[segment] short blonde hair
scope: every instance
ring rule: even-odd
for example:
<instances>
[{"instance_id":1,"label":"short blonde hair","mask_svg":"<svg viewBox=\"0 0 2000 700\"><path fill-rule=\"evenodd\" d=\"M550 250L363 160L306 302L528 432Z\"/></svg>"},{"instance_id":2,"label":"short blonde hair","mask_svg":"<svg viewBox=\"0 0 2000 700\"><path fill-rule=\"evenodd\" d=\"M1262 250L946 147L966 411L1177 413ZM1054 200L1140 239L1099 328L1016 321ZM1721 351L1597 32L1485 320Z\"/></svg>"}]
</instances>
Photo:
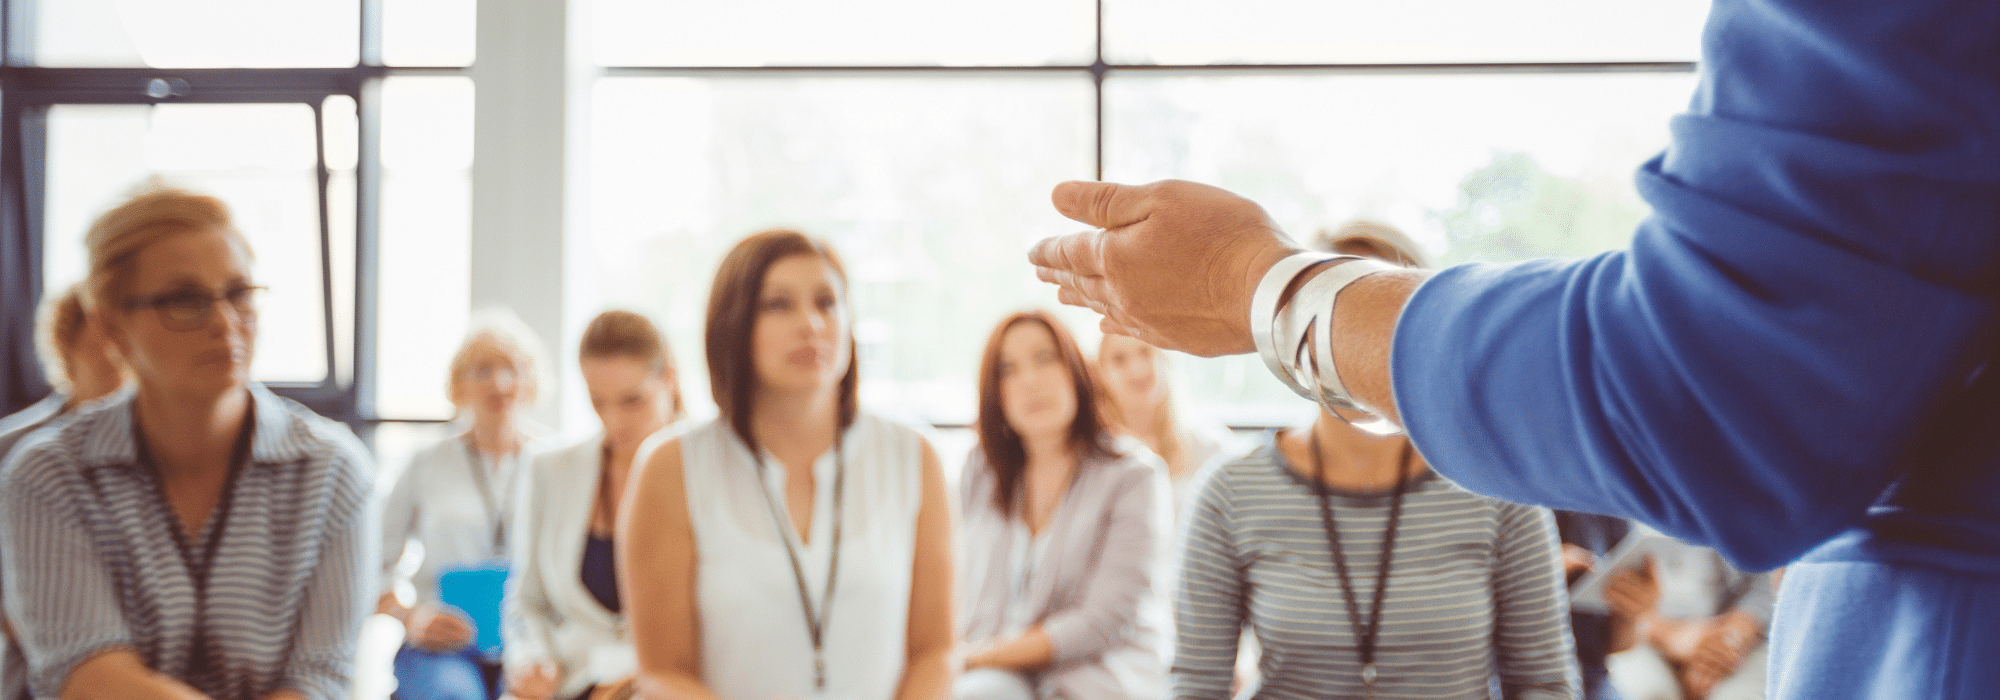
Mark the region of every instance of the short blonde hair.
<instances>
[{"instance_id":1,"label":"short blonde hair","mask_svg":"<svg viewBox=\"0 0 2000 700\"><path fill-rule=\"evenodd\" d=\"M87 312L83 303L84 283L77 283L67 287L61 294L45 298L40 307L35 328L36 348L48 383L60 393L71 390L70 353L87 325Z\"/></svg>"},{"instance_id":2,"label":"short blonde hair","mask_svg":"<svg viewBox=\"0 0 2000 700\"><path fill-rule=\"evenodd\" d=\"M497 307L474 312L467 334L450 362L447 383L447 398L455 405L460 405L466 375L471 371L474 352L482 348L491 348L509 359L522 383L521 404L532 404L537 400L539 387L545 383L542 374L546 365L538 336L512 311Z\"/></svg>"},{"instance_id":3,"label":"short blonde hair","mask_svg":"<svg viewBox=\"0 0 2000 700\"><path fill-rule=\"evenodd\" d=\"M1405 267L1428 268L1430 264L1423 250L1407 235L1395 227L1373 221L1358 220L1348 222L1331 231L1322 230L1314 236L1309 247L1316 250L1373 257Z\"/></svg>"},{"instance_id":4,"label":"short blonde hair","mask_svg":"<svg viewBox=\"0 0 2000 700\"><path fill-rule=\"evenodd\" d=\"M149 185L147 189L99 217L88 230L84 241L88 256L88 275L84 284L83 305L93 310L120 308L123 304L134 272L133 263L139 253L156 242L181 233L203 231L221 231L242 249L246 257L254 259L251 247L232 222L227 206L218 198L169 187Z\"/></svg>"}]
</instances>

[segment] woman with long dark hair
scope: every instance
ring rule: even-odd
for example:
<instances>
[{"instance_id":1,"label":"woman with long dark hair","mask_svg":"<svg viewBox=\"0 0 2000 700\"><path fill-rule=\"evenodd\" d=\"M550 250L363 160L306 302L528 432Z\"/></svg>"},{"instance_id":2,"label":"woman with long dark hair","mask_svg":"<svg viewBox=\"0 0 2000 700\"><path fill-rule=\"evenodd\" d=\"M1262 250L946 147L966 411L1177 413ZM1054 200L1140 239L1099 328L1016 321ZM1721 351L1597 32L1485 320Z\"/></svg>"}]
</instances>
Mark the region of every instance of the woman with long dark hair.
<instances>
[{"instance_id":1,"label":"woman with long dark hair","mask_svg":"<svg viewBox=\"0 0 2000 700\"><path fill-rule=\"evenodd\" d=\"M960 639L969 646L956 696L961 700L1134 699L1159 697L1164 689L1164 659L1168 627L1164 606L1156 592L1156 570L1166 557L1172 504L1162 464L1143 448L1121 452L1100 417L1092 371L1071 335L1052 314L1032 310L1007 316L990 335L979 370L979 444L968 459L960 493L966 625Z\"/></svg>"},{"instance_id":2,"label":"woman with long dark hair","mask_svg":"<svg viewBox=\"0 0 2000 700\"><path fill-rule=\"evenodd\" d=\"M711 389L721 415L661 444L634 474L616 532L619 580L638 660L640 689L650 698L768 700L780 697L933 700L948 694L952 676L952 565L949 503L938 459L917 430L861 411L846 272L828 245L792 231L768 231L739 242L722 261L709 302L705 342Z\"/></svg>"}]
</instances>

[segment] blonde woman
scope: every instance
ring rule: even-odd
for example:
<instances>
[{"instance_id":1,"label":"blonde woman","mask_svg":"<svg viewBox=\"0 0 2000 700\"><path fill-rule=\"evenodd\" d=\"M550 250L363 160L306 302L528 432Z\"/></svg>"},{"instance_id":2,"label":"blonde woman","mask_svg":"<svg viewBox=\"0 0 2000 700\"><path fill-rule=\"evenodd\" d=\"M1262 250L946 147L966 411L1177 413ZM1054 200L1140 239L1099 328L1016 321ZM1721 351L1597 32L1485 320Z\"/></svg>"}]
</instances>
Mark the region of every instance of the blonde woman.
<instances>
[{"instance_id":1,"label":"blonde woman","mask_svg":"<svg viewBox=\"0 0 2000 700\"><path fill-rule=\"evenodd\" d=\"M34 698L96 699L335 700L349 694L355 645L376 584L371 524L366 509L373 469L364 449L347 429L271 393L248 378L256 350L257 292L250 247L218 199L174 190L155 190L132 199L100 217L86 236L89 261L86 304L133 373L136 388L18 444L0 474L0 548L8 617L29 662L28 683Z\"/></svg>"},{"instance_id":2,"label":"blonde woman","mask_svg":"<svg viewBox=\"0 0 2000 700\"><path fill-rule=\"evenodd\" d=\"M1182 700L1216 700L1241 696L1233 687L1241 631L1249 628L1262 651L1253 699L1360 697L1483 700L1497 687L1503 697L1522 700L1569 700L1580 692L1553 518L1547 510L1475 495L1436 475L1405 437L1376 437L1323 410L1310 425L1278 432L1256 449L1207 473L1189 507L1176 614L1178 641L1172 673L1173 697ZM1415 259L1385 236L1361 230L1337 232L1321 243L1336 252L1399 262Z\"/></svg>"},{"instance_id":3,"label":"blonde woman","mask_svg":"<svg viewBox=\"0 0 2000 700\"><path fill-rule=\"evenodd\" d=\"M1239 452L1238 441L1222 423L1197 417L1179 405L1169 380L1170 362L1166 352L1128 336L1106 334L1100 343L1095 364L1103 389L1106 421L1116 431L1138 440L1164 461L1173 491L1173 504L1178 511L1198 470L1215 460Z\"/></svg>"},{"instance_id":4,"label":"blonde woman","mask_svg":"<svg viewBox=\"0 0 2000 700\"><path fill-rule=\"evenodd\" d=\"M603 426L600 433L568 447L536 456L523 480L511 544L514 552L512 581L507 598L504 633L508 693L521 700L588 698L594 690L631 684L636 665L617 584L614 551L616 514L642 443L685 415L674 364L659 330L644 315L614 309L596 316L585 329L579 348L579 360L590 400Z\"/></svg>"},{"instance_id":5,"label":"blonde woman","mask_svg":"<svg viewBox=\"0 0 2000 700\"><path fill-rule=\"evenodd\" d=\"M663 443L636 473L617 531L619 574L639 663L641 685L648 698L755 700L822 698L942 700L952 685L953 598L950 507L938 458L916 430L860 411L846 274L829 246L793 231L770 231L741 241L722 261L710 299L705 340L711 389L722 415Z\"/></svg>"},{"instance_id":6,"label":"blonde woman","mask_svg":"<svg viewBox=\"0 0 2000 700\"><path fill-rule=\"evenodd\" d=\"M451 361L447 387L451 402L471 418L465 430L418 452L387 493L382 512L382 568L385 584L378 601L378 610L402 622L406 639L395 659L396 697L405 700L491 700L501 693L500 662L472 646L479 633L469 615L440 601L438 575L448 568L505 558L517 479L533 448L520 413L537 398L540 348L531 331L509 312L487 311L475 317L473 327ZM423 559L409 582L416 592L414 604L405 607L394 592L393 573L411 542L422 546Z\"/></svg>"}]
</instances>

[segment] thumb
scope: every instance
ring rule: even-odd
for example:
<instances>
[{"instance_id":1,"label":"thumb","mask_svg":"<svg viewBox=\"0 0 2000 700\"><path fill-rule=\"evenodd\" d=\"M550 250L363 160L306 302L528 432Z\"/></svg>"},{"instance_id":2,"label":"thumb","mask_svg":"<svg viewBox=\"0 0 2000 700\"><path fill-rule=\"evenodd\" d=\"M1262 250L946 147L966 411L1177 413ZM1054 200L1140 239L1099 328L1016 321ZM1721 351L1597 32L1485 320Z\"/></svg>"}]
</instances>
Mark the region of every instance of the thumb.
<instances>
[{"instance_id":1,"label":"thumb","mask_svg":"<svg viewBox=\"0 0 2000 700\"><path fill-rule=\"evenodd\" d=\"M1056 209L1067 218L1099 228L1110 229L1125 226L1145 219L1150 212L1142 194L1142 187L1102 182L1080 181L1066 181L1056 186L1052 193L1052 201Z\"/></svg>"}]
</instances>

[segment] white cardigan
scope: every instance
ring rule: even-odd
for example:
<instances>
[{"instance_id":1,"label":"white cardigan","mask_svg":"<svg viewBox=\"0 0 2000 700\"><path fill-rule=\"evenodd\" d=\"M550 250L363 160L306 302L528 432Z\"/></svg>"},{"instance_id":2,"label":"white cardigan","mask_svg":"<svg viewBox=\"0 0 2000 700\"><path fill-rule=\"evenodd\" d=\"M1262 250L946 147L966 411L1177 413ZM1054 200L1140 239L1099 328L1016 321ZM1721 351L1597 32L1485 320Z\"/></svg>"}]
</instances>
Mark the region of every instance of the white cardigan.
<instances>
[{"instance_id":1,"label":"white cardigan","mask_svg":"<svg viewBox=\"0 0 2000 700\"><path fill-rule=\"evenodd\" d=\"M539 661L558 667L559 697L572 697L594 683L606 682L634 673L638 665L625 618L602 607L581 582L580 566L601 472L601 434L571 446L538 455L521 478L511 540L512 571L506 599L503 630L505 663L509 668Z\"/></svg>"}]
</instances>

